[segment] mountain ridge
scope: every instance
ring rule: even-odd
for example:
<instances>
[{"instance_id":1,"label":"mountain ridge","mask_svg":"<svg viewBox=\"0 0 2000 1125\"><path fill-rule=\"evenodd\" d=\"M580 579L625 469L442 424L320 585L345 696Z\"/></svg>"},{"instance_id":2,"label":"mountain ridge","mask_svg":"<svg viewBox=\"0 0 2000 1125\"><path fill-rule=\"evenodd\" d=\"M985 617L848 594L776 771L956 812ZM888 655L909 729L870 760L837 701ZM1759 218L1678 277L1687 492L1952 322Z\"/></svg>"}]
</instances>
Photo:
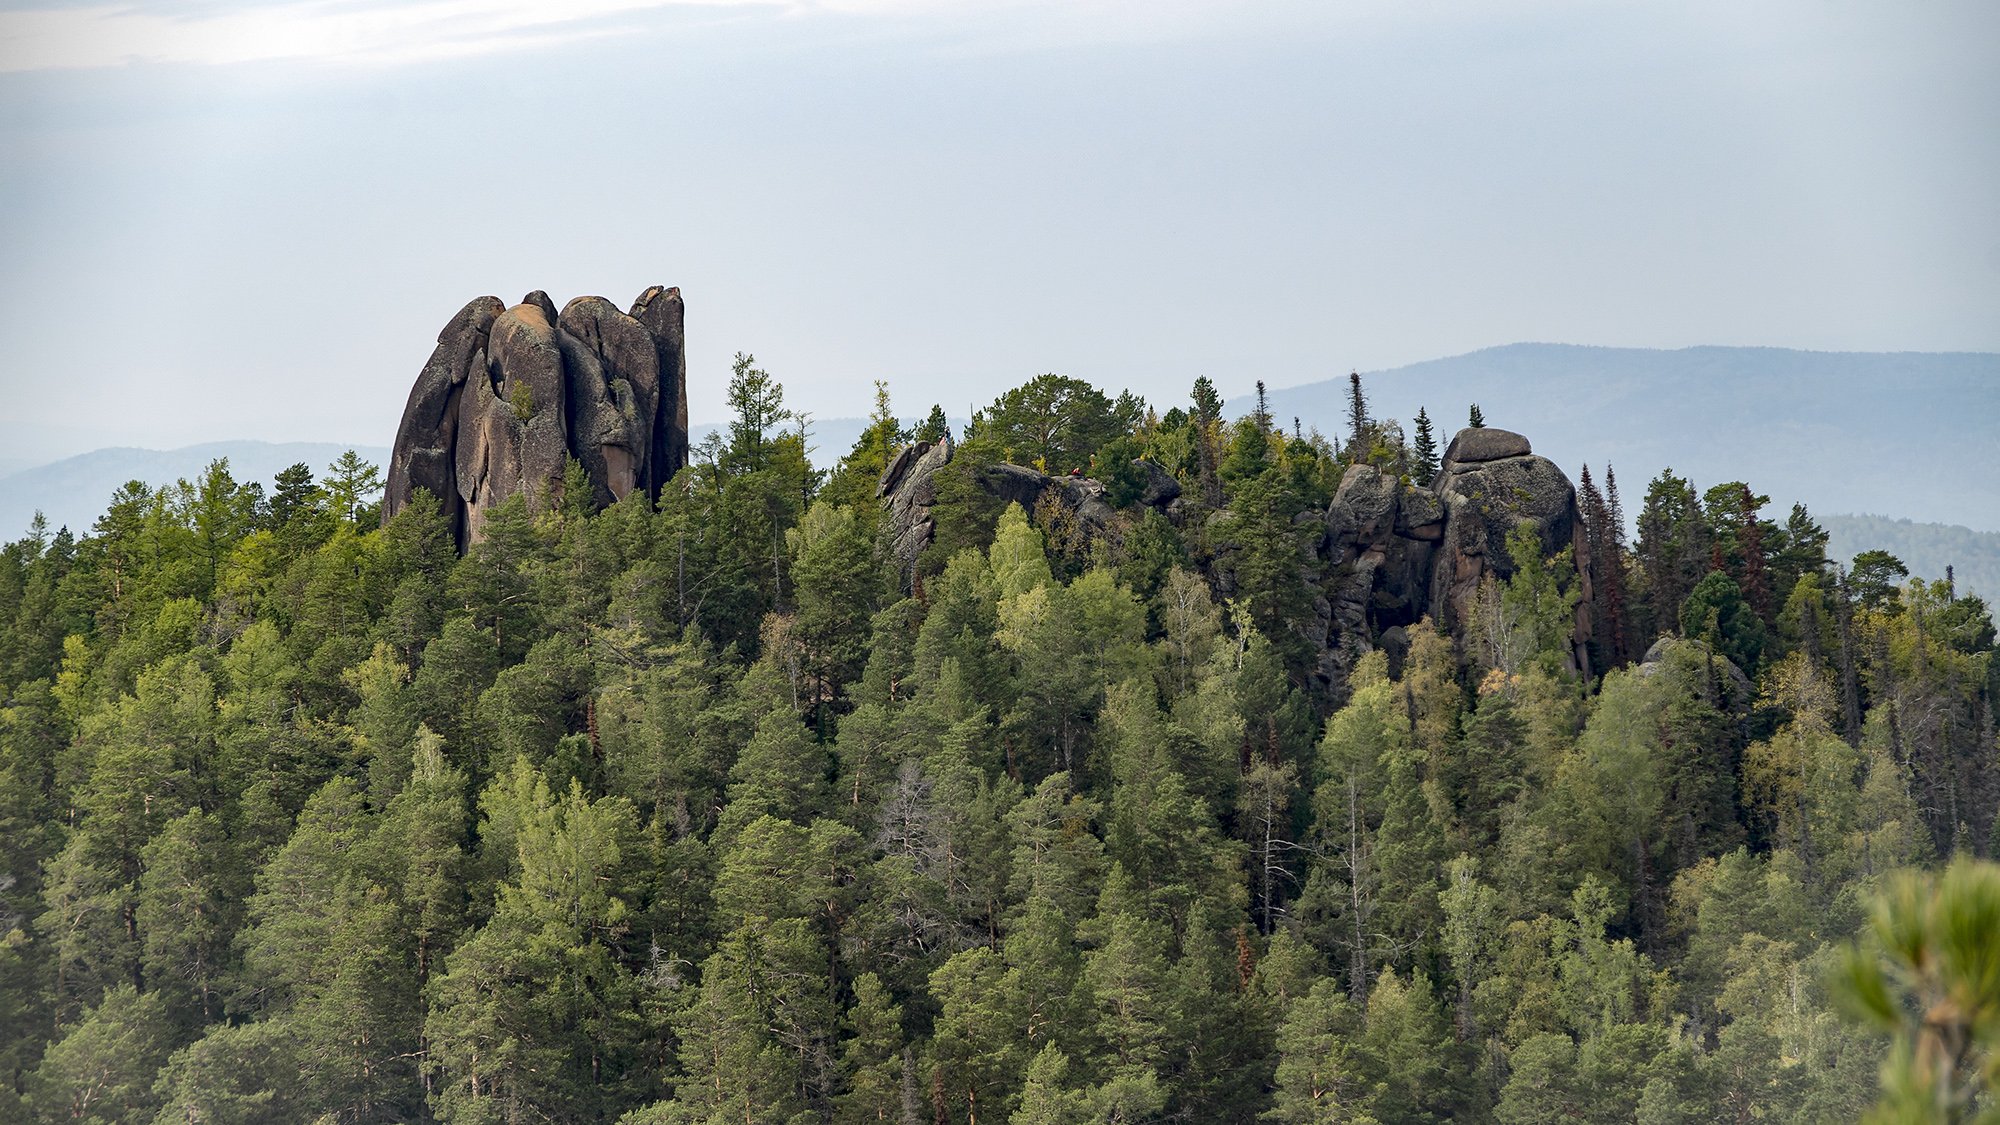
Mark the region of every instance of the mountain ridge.
<instances>
[{"instance_id":1,"label":"mountain ridge","mask_svg":"<svg viewBox=\"0 0 2000 1125\"><path fill-rule=\"evenodd\" d=\"M66 526L79 535L89 530L116 490L135 478L155 487L195 476L217 457L229 459L232 475L240 482L258 481L267 484L276 473L301 461L311 466L317 479L333 459L350 449L373 464L386 465L390 451L387 446L331 442L266 442L250 439L207 442L166 450L121 445L94 450L0 476L0 540L10 540L25 534L36 511L42 512L50 530Z\"/></svg>"},{"instance_id":2,"label":"mountain ridge","mask_svg":"<svg viewBox=\"0 0 2000 1125\"><path fill-rule=\"evenodd\" d=\"M1526 433L1540 452L1575 472L1584 464L1618 466L1627 513L1636 512L1647 482L1669 467L1701 487L1742 479L1770 498L1779 515L1795 501L1826 512L1877 512L1921 522L2000 530L2000 484L1975 472L1991 418L2000 413L2000 354L1977 352L1825 352L1764 346L1696 345L1678 349L1619 348L1576 344L1514 343L1362 374L1371 414L1410 426L1418 407L1426 406L1441 445L1464 424L1468 405L1478 402L1489 424ZM1335 436L1345 431L1349 379L1340 377L1267 391L1268 408L1281 425L1293 418ZM1226 403L1231 414L1247 411L1255 400L1241 396ZM1912 480L1951 481L1950 489L1911 487Z\"/></svg>"}]
</instances>

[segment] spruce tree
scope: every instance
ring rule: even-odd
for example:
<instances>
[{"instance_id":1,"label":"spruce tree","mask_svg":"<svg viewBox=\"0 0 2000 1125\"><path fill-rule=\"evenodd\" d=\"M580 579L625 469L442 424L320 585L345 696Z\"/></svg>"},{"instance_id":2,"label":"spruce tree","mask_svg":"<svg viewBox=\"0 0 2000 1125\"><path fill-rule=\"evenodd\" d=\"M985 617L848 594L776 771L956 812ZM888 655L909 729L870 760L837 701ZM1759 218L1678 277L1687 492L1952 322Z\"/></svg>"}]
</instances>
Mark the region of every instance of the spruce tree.
<instances>
[{"instance_id":1,"label":"spruce tree","mask_svg":"<svg viewBox=\"0 0 2000 1125\"><path fill-rule=\"evenodd\" d=\"M1351 372L1348 417L1350 456L1358 462L1366 459L1368 452L1368 435L1369 421L1366 399L1358 372Z\"/></svg>"},{"instance_id":2,"label":"spruce tree","mask_svg":"<svg viewBox=\"0 0 2000 1125\"><path fill-rule=\"evenodd\" d=\"M1484 428L1485 424L1482 410L1476 402L1470 405L1468 425L1471 429Z\"/></svg>"},{"instance_id":3,"label":"spruce tree","mask_svg":"<svg viewBox=\"0 0 2000 1125\"><path fill-rule=\"evenodd\" d=\"M949 424L941 405L935 403L926 418L916 429L912 435L912 440L919 443L937 444L949 434Z\"/></svg>"},{"instance_id":4,"label":"spruce tree","mask_svg":"<svg viewBox=\"0 0 2000 1125\"><path fill-rule=\"evenodd\" d=\"M1415 451L1418 459L1413 469L1413 478L1416 484L1427 487L1431 485L1439 468L1439 453L1431 421L1421 406L1415 418Z\"/></svg>"}]
</instances>

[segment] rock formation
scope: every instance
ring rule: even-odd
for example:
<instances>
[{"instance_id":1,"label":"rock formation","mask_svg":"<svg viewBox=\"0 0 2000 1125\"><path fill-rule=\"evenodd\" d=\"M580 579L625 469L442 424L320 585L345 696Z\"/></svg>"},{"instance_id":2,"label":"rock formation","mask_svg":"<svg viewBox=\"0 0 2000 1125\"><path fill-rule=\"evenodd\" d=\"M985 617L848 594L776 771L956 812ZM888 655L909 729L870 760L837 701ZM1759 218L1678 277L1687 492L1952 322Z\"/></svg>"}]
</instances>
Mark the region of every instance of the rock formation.
<instances>
[{"instance_id":1,"label":"rock formation","mask_svg":"<svg viewBox=\"0 0 2000 1125\"><path fill-rule=\"evenodd\" d=\"M1533 528L1546 556L1572 547L1581 589L1570 654L1574 667L1588 671L1592 564L1573 485L1556 464L1533 453L1528 438L1502 429L1463 429L1447 449L1440 472L1429 488L1408 485L1371 466L1350 467L1327 511L1320 555L1329 572L1322 621L1312 628L1322 638L1320 675L1330 685L1341 686L1361 653L1425 617L1462 639L1472 617L1481 581L1489 575L1505 580L1514 569L1505 544L1509 532L1524 522Z\"/></svg>"},{"instance_id":2,"label":"rock formation","mask_svg":"<svg viewBox=\"0 0 2000 1125\"><path fill-rule=\"evenodd\" d=\"M511 495L523 492L537 506L560 493L568 458L580 461L600 508L639 489L651 497L687 462L688 440L683 304L678 290L654 286L624 312L603 297L577 297L559 312L546 293L536 290L510 309L490 295L470 302L446 325L413 388L392 451L383 505L385 522L409 504L421 487L438 499L462 550L481 538L486 512Z\"/></svg>"},{"instance_id":3,"label":"rock formation","mask_svg":"<svg viewBox=\"0 0 2000 1125\"><path fill-rule=\"evenodd\" d=\"M876 494L886 510L882 534L887 552L905 578L933 537L934 525L930 512L937 496L933 475L950 462L955 448L948 434L939 443L919 443L900 452L885 469ZM1002 462L977 466L970 479L981 491L1003 504L1013 502L1032 512L1051 492L1073 513L1083 533L1093 535L1104 532L1116 514L1102 481L1078 476L1051 477L1033 468ZM1137 503L1142 507L1168 508L1180 495L1179 483L1159 464L1142 460L1133 462L1145 479Z\"/></svg>"},{"instance_id":4,"label":"rock formation","mask_svg":"<svg viewBox=\"0 0 2000 1125\"><path fill-rule=\"evenodd\" d=\"M1316 675L1333 698L1344 696L1347 678L1361 655L1378 646L1398 651L1407 644L1407 627L1427 618L1463 639L1484 577L1509 578L1514 569L1505 544L1508 534L1523 521L1533 528L1547 556L1572 547L1582 590L1569 656L1577 668L1587 670L1592 570L1574 488L1559 466L1533 453L1528 438L1502 429L1462 430L1447 449L1440 472L1430 487L1413 486L1371 465L1350 467L1325 513L1302 513L1301 523L1319 530L1300 559L1304 579L1320 591L1312 619L1293 623L1320 651ZM884 473L877 493L885 507L885 542L898 567L906 574L933 537L934 474L951 460L953 448L948 438L937 445L921 444L899 454ZM1089 478L1052 478L1023 466L996 464L977 467L971 479L987 496L1033 508L1053 488L1088 533L1104 530L1114 514L1102 484ZM1190 512L1173 477L1158 465L1136 462L1145 480L1138 503L1160 508L1178 523Z\"/></svg>"}]
</instances>

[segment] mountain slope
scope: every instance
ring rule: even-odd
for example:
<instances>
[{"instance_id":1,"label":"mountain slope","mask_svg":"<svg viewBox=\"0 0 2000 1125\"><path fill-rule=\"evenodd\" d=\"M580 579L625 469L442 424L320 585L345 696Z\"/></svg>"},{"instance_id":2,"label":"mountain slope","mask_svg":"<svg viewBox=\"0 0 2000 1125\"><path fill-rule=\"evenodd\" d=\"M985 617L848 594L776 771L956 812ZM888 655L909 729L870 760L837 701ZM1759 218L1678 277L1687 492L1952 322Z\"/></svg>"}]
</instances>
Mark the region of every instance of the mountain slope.
<instances>
[{"instance_id":1,"label":"mountain slope","mask_svg":"<svg viewBox=\"0 0 2000 1125\"><path fill-rule=\"evenodd\" d=\"M1702 487L1742 479L1773 499L1778 517L1795 500L1819 512L1880 512L1916 520L2000 530L2000 480L1982 470L2000 415L2000 355L1985 353L1819 353L1770 348L1700 347L1669 351L1546 344L1514 344L1362 375L1373 416L1402 420L1407 431L1419 405L1427 408L1442 444L1466 422L1469 403L1480 403L1487 424L1520 431L1574 476L1585 462L1600 476L1607 461L1617 467L1626 511L1635 517L1648 480L1669 467ZM1269 392L1271 414L1285 425L1294 417L1333 436L1346 427L1348 380L1342 378ZM1248 410L1248 398L1229 403L1232 414Z\"/></svg>"},{"instance_id":2,"label":"mountain slope","mask_svg":"<svg viewBox=\"0 0 2000 1125\"><path fill-rule=\"evenodd\" d=\"M1947 566L1953 568L1958 592L1978 594L1992 603L2000 599L2000 532L1978 532L1961 526L1919 522L1873 515L1834 515L1819 518L1829 533L1828 558L1843 565L1850 565L1855 554L1872 549L1886 550L1901 559L1914 575L1934 580L1944 578Z\"/></svg>"},{"instance_id":3,"label":"mountain slope","mask_svg":"<svg viewBox=\"0 0 2000 1125\"><path fill-rule=\"evenodd\" d=\"M25 533L36 511L43 513L51 530L66 526L79 535L89 530L116 490L134 478L156 487L197 476L213 459L228 458L233 477L240 482L261 481L269 491L271 478L287 467L302 462L312 467L317 478L328 464L350 448L372 463L386 465L390 451L385 447L324 443L271 443L255 441L225 441L162 451L123 447L103 449L27 469L0 478L0 541L12 540Z\"/></svg>"}]
</instances>

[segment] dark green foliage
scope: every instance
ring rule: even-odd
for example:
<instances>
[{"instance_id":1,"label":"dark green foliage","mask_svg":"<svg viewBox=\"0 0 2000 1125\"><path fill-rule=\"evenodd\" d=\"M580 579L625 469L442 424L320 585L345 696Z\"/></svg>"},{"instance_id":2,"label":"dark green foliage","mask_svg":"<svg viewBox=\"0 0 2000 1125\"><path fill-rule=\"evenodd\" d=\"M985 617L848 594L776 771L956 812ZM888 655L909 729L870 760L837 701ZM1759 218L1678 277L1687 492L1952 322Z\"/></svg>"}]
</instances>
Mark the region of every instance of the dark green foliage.
<instances>
[{"instance_id":1,"label":"dark green foliage","mask_svg":"<svg viewBox=\"0 0 2000 1125\"><path fill-rule=\"evenodd\" d=\"M1862 605L1868 608L1895 607L1900 605L1900 582L1909 576L1909 570L1901 561L1886 551L1876 549L1863 552L1855 556L1849 577L1850 586Z\"/></svg>"},{"instance_id":2,"label":"dark green foliage","mask_svg":"<svg viewBox=\"0 0 2000 1125\"><path fill-rule=\"evenodd\" d=\"M1412 467L1412 478L1416 484L1429 487L1440 467L1440 451L1433 431L1432 424L1424 409L1420 408L1414 420L1414 451L1416 459Z\"/></svg>"},{"instance_id":3,"label":"dark green foliage","mask_svg":"<svg viewBox=\"0 0 2000 1125\"><path fill-rule=\"evenodd\" d=\"M1106 443L1130 431L1142 415L1143 402L1126 392L1113 401L1087 382L1064 376L1046 373L1003 395L987 408L974 414L968 438L991 441L1003 459L1019 464L1035 466L1054 476L1090 467L1093 455Z\"/></svg>"},{"instance_id":4,"label":"dark green foliage","mask_svg":"<svg viewBox=\"0 0 2000 1125\"><path fill-rule=\"evenodd\" d=\"M934 404L924 421L920 423L911 436L914 442L924 442L936 444L948 435L950 427L941 405Z\"/></svg>"},{"instance_id":5,"label":"dark green foliage","mask_svg":"<svg viewBox=\"0 0 2000 1125\"><path fill-rule=\"evenodd\" d=\"M1705 576L1690 592L1681 608L1681 630L1684 635L1708 642L1746 672L1758 669L1765 644L1764 627L1730 575L1717 571Z\"/></svg>"},{"instance_id":6,"label":"dark green foliage","mask_svg":"<svg viewBox=\"0 0 2000 1125\"><path fill-rule=\"evenodd\" d=\"M1046 375L996 401L936 477L935 543L909 574L887 572L873 488L904 442L944 437L942 410L907 435L887 407L823 483L775 379L740 357L729 432L660 492L596 510L574 468L560 495L498 504L465 558L429 496L375 527L373 468L346 458L319 480L296 465L264 492L215 465L196 482L122 488L88 536L34 533L0 550L0 1121L1301 1122L1856 1120L1871 1100L1883 1044L1836 1022L1824 973L1892 871L2000 840L1991 710L2000 679L1986 603L1869 554L1843 583L1809 514L1768 522L1749 487L1656 479L1628 556L1613 477L1581 489L1599 614L1630 593L1624 632L1593 635L1602 679L1571 666L1582 562L1521 532L1465 634L1408 622L1393 664L1375 637L1334 698L1324 679L1318 528L1341 473L1358 461L1428 480L1438 439L1420 414L1413 448L1357 394L1344 450L1259 412L1229 424L1207 379L1162 419L1075 380ZM1092 472L1118 507L1100 526L1000 503L980 477L1008 458ZM1153 468L1176 476L1183 498L1165 512L1136 502Z\"/></svg>"}]
</instances>

